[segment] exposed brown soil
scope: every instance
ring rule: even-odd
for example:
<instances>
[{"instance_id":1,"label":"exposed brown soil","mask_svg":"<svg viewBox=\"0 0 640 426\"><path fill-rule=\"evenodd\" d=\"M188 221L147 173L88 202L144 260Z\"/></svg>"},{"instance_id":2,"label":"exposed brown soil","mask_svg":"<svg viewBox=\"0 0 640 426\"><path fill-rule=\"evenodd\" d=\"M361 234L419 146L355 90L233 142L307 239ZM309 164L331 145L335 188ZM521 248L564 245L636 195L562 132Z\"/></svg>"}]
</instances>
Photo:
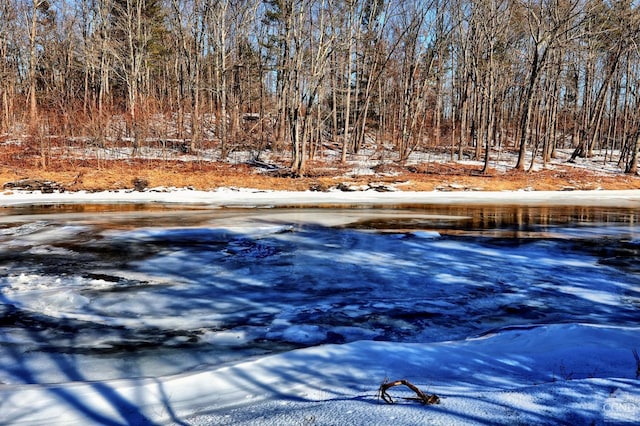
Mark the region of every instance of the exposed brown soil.
<instances>
[{"instance_id":1,"label":"exposed brown soil","mask_svg":"<svg viewBox=\"0 0 640 426\"><path fill-rule=\"evenodd\" d=\"M284 173L271 172L267 173L249 165L233 165L222 163L165 161L155 160L128 160L124 161L102 161L100 165L84 162L50 165L46 168L35 166L0 166L0 184L27 178L54 181L69 191L82 190L96 191L133 188L135 179L141 180L150 187L190 187L201 190L210 190L222 187L237 187L293 191L326 190L339 185L357 185L378 184L393 185L400 190L415 191L449 190L453 191L468 190L500 191L525 189L544 190L640 189L640 177L616 173L603 173L559 165L551 169L525 173L512 170L505 172L491 170L486 174L480 174L480 167L451 163L428 163L410 166L388 165L369 176L349 176L348 168L313 164L308 169L315 171L304 177L292 177Z\"/></svg>"}]
</instances>

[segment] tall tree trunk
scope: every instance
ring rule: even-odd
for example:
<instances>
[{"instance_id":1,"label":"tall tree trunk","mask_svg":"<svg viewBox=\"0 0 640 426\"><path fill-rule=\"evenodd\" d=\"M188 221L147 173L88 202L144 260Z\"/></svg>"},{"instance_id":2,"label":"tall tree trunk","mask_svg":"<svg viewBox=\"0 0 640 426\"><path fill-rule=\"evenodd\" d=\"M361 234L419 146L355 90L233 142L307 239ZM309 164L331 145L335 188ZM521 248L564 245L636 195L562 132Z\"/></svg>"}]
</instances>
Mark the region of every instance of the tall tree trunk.
<instances>
[{"instance_id":1,"label":"tall tree trunk","mask_svg":"<svg viewBox=\"0 0 640 426\"><path fill-rule=\"evenodd\" d=\"M533 56L529 73L529 78L527 86L525 90L524 101L525 106L522 114L520 126L520 137L518 158L517 163L515 168L520 171L524 171L525 167L525 161L526 157L527 145L529 138L529 128L532 116L534 104L534 95L541 64L541 55L538 46L536 45L533 50Z\"/></svg>"},{"instance_id":2,"label":"tall tree trunk","mask_svg":"<svg viewBox=\"0 0 640 426\"><path fill-rule=\"evenodd\" d=\"M630 174L638 174L638 168L640 145L640 129L634 137L634 142L631 148L631 157L629 162L626 168L625 173Z\"/></svg>"},{"instance_id":3,"label":"tall tree trunk","mask_svg":"<svg viewBox=\"0 0 640 426\"><path fill-rule=\"evenodd\" d=\"M29 98L29 115L30 125L33 129L37 126L38 114L38 110L36 90L36 78L37 56L36 47L37 49L38 25L38 9L45 4L42 0L32 0L31 19L29 33L29 62L28 66Z\"/></svg>"}]
</instances>

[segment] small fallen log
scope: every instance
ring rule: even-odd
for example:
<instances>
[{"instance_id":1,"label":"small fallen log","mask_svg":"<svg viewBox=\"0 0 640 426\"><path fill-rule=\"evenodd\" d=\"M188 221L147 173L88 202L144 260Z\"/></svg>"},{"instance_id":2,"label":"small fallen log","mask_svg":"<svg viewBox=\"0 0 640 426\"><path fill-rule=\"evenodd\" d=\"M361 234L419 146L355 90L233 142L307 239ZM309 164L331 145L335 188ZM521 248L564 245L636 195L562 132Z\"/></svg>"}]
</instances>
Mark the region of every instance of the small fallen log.
<instances>
[{"instance_id":1,"label":"small fallen log","mask_svg":"<svg viewBox=\"0 0 640 426\"><path fill-rule=\"evenodd\" d=\"M417 397L402 398L406 400L414 400L426 405L440 404L440 398L435 394L430 394L422 392L420 389L405 379L391 382L384 381L379 388L378 395L382 399L389 404L394 404L395 402L388 393L388 390L393 387L403 385L407 387L416 393Z\"/></svg>"},{"instance_id":2,"label":"small fallen log","mask_svg":"<svg viewBox=\"0 0 640 426\"><path fill-rule=\"evenodd\" d=\"M64 186L54 181L34 179L25 178L16 181L8 182L4 183L3 189L8 190L40 191L43 193L52 193L55 191L64 192Z\"/></svg>"}]
</instances>

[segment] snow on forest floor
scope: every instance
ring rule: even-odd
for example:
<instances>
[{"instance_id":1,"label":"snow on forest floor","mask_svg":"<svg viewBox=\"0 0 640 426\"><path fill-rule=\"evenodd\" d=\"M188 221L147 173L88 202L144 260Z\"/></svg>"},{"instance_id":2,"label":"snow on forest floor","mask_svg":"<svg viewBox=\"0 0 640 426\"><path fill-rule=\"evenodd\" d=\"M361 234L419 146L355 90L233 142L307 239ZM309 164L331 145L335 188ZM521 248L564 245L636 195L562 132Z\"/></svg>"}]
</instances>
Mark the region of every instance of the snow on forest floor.
<instances>
[{"instance_id":1,"label":"snow on forest floor","mask_svg":"<svg viewBox=\"0 0 640 426\"><path fill-rule=\"evenodd\" d=\"M213 192L169 191L43 194L16 192L1 197L0 247L0 424L214 425L473 424L634 424L640 416L640 362L633 353L640 349L640 304L638 191L399 193L300 193L224 190ZM441 399L438 405L422 405L408 398L416 395L402 385L388 390L397 403L389 406L378 397L382 382L404 379Z\"/></svg>"},{"instance_id":2,"label":"snow on forest floor","mask_svg":"<svg viewBox=\"0 0 640 426\"><path fill-rule=\"evenodd\" d=\"M189 187L201 190L213 190L227 187L272 189L298 191L325 191L333 188L418 191L513 190L640 189L640 177L624 173L626 162L619 151L596 150L587 158L578 157L569 162L573 149L558 147L554 155L545 165L538 156L532 164L530 152L526 156L525 167L530 173L516 172L517 152L511 147L494 147L490 153L487 173L481 173L484 163L473 158L473 153L468 148L461 160L452 154L451 147L417 147L406 161L399 161L398 154L391 146L382 147L369 138L359 152L348 155L343 163L340 144L324 144L308 160L304 177L290 179L290 156L286 148L260 151L242 146L231 147L223 153L219 143L210 139L195 151L179 149L187 143L183 140L148 140L135 149L133 141L125 138L104 147L81 138L72 140L55 139L47 156L48 165L44 168L36 150L31 150L33 157L25 156L24 140L9 138L0 144L1 154L18 162L0 167L0 179L9 191L25 179L51 182L53 187L71 191L85 190L98 191L146 187Z\"/></svg>"}]
</instances>

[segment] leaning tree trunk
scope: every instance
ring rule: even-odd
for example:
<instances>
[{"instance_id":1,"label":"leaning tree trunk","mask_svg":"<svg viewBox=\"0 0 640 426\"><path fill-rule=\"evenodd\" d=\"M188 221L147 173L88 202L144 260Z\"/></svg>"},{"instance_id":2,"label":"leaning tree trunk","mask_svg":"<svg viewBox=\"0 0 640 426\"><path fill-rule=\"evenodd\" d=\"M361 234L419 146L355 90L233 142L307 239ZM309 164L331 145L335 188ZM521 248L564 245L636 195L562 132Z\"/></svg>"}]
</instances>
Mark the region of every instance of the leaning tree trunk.
<instances>
[{"instance_id":1,"label":"leaning tree trunk","mask_svg":"<svg viewBox=\"0 0 640 426\"><path fill-rule=\"evenodd\" d=\"M636 132L634 143L632 147L631 158L626 168L625 172L628 174L638 174L638 158L640 147L640 130Z\"/></svg>"}]
</instances>

